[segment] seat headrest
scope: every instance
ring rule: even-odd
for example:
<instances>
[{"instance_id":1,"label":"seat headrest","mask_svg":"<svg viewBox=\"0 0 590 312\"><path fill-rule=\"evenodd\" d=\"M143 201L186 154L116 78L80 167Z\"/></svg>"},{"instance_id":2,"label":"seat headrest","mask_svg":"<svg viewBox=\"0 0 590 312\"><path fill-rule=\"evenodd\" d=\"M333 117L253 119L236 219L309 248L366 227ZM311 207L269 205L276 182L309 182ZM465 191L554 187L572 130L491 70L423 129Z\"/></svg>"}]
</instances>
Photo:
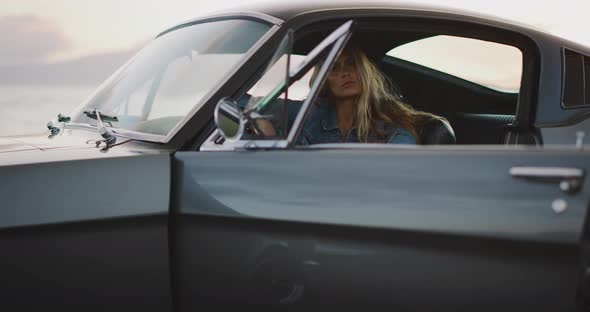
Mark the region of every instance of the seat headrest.
<instances>
[{"instance_id":1,"label":"seat headrest","mask_svg":"<svg viewBox=\"0 0 590 312\"><path fill-rule=\"evenodd\" d=\"M421 137L421 144L428 145L453 144L457 143L456 142L456 138L453 130L450 124L444 119L433 118L422 126Z\"/></svg>"}]
</instances>

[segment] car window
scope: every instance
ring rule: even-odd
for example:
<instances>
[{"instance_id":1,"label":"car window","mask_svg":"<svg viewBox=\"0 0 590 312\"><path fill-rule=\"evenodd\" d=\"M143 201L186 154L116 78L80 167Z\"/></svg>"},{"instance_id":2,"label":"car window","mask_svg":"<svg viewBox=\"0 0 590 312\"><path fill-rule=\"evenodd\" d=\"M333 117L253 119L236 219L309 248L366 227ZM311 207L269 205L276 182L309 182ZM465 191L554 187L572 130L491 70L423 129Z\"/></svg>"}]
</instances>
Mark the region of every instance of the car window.
<instances>
[{"instance_id":1,"label":"car window","mask_svg":"<svg viewBox=\"0 0 590 312\"><path fill-rule=\"evenodd\" d=\"M341 96L334 93L339 84L344 88L352 82L343 80L337 83L335 89L330 77L346 71L351 60L332 63L333 67L319 84L323 86L315 95L300 128L295 146L320 146L348 143L368 143L418 145L487 145L510 146L517 144L540 144L534 133L521 133L516 126L517 120L517 109L523 69L523 48L500 43L463 37L423 33L412 30L381 29L358 26L351 40L351 45L344 51L360 57L358 53L351 53L353 49L362 50L365 59L376 68L362 67L363 76L357 73L356 82L362 91L368 83L367 91L355 95L356 104L351 115L352 124L348 126L339 122L339 113L335 111L336 101ZM283 94L275 98L278 107L286 107L282 103L302 102L309 91L311 71L298 82L298 88L290 88L288 98ZM284 74L280 69L267 83L265 76L245 94L249 100L241 101L243 108L252 97L264 96L272 90ZM379 44L390 38L393 42L410 38L418 38L380 55L374 55L378 49L370 38L380 38ZM299 37L295 43L295 51L303 51L317 41L317 36L312 34L308 43L305 37ZM358 107L360 102L369 103L362 109ZM300 59L304 56L293 55L292 60ZM268 115L279 116L276 110ZM376 81L370 77L383 76ZM366 119L362 114L373 114ZM295 130L289 128L281 134ZM251 135L242 139L254 139ZM284 62L279 67L285 69Z\"/></svg>"},{"instance_id":2,"label":"car window","mask_svg":"<svg viewBox=\"0 0 590 312\"><path fill-rule=\"evenodd\" d=\"M308 96L310 92L310 80L313 72L313 68L308 69L300 78L289 82L289 86L286 91L273 98L268 98L277 87L286 79L287 65L290 71L298 67L305 59L306 55L296 54L290 54L286 52L276 57L259 80L242 96L238 100L239 105L244 109L253 109L255 105L260 105L260 101L268 101L268 103L264 104L267 108L259 110L261 114L266 116L265 120L271 122L275 135L263 135L257 134L255 129L248 127L244 139L268 140L281 139L285 139L287 134L291 128L292 123L300 108L302 103ZM264 121L260 121L256 124L259 124Z\"/></svg>"},{"instance_id":3,"label":"car window","mask_svg":"<svg viewBox=\"0 0 590 312\"><path fill-rule=\"evenodd\" d=\"M515 47L503 44L475 39L444 35L435 36L411 42L397 47L389 51L387 55L440 71L498 91L510 93L518 93L522 72L522 52Z\"/></svg>"},{"instance_id":4,"label":"car window","mask_svg":"<svg viewBox=\"0 0 590 312\"><path fill-rule=\"evenodd\" d=\"M205 101L205 96L215 90L219 84L237 65L254 44L270 29L270 25L251 20L239 19L231 19L196 24L177 29L164 34L154 40L143 49L128 63L101 86L98 91L75 112L73 120L79 123L95 124L95 120L87 117L82 112L87 109L97 109L102 113L117 116L118 120L110 123L111 127L165 136L189 113L198 109Z\"/></svg>"},{"instance_id":5,"label":"car window","mask_svg":"<svg viewBox=\"0 0 590 312\"><path fill-rule=\"evenodd\" d=\"M388 51L381 61L380 68L393 84L392 91L398 93L404 102L416 110L434 114L445 119L453 130L456 140L454 145L505 145L510 142L510 137L518 137L519 143L526 137L526 144L538 144L531 134L513 136L513 127L516 123L516 112L521 84L523 68L523 53L520 48L501 43L457 36L431 34L427 35L408 32L398 35L402 38L423 38L400 45ZM419 135L425 142L432 131L429 127L421 127Z\"/></svg>"},{"instance_id":6,"label":"car window","mask_svg":"<svg viewBox=\"0 0 590 312\"><path fill-rule=\"evenodd\" d=\"M286 55L283 55L280 60L275 63L267 73L265 73L264 79L259 80L247 93L249 96L258 97L266 95L276 86L276 82L283 78L284 78L286 65ZM309 84L312 72L310 71L300 79L289 86L288 93L289 99L302 101L309 94ZM297 54L291 54L290 64L290 68L294 68L305 59L305 55ZM279 97L284 98L284 93Z\"/></svg>"},{"instance_id":7,"label":"car window","mask_svg":"<svg viewBox=\"0 0 590 312\"><path fill-rule=\"evenodd\" d=\"M285 138L290 129L294 117L299 111L300 106L302 102L308 95L310 90L309 83L312 72L310 69L305 75L299 79L291 82L287 90L279 95L273 102L268 104L268 109L260 112L272 117L268 120L272 122L276 131L276 136L256 136L256 139L265 140L279 138ZM259 101L266 96L270 94L285 77L288 63L290 69L296 68L305 59L305 55L293 54L289 55L285 53L279 57L276 61L244 96L240 98L241 103L249 102L244 107L255 105ZM250 131L248 138L253 139L253 133Z\"/></svg>"},{"instance_id":8,"label":"car window","mask_svg":"<svg viewBox=\"0 0 590 312\"><path fill-rule=\"evenodd\" d=\"M306 114L313 103L332 64L347 42L352 32L353 20L345 22L326 36L310 50L306 56L292 53L293 31L289 29L271 59L261 77L258 77L253 86L236 100L227 97L220 100L213 117L219 130L213 132L199 150L207 151L249 148L268 148L285 147L293 144L297 138ZM311 80L312 75L317 78Z\"/></svg>"}]
</instances>

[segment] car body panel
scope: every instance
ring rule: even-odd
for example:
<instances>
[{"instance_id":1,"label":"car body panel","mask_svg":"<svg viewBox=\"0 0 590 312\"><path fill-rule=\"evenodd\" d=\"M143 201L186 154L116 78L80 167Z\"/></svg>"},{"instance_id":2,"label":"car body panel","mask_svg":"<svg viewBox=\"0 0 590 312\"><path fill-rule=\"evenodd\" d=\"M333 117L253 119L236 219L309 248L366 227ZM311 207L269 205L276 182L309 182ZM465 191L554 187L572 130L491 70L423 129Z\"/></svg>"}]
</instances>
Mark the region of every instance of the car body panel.
<instances>
[{"instance_id":1,"label":"car body panel","mask_svg":"<svg viewBox=\"0 0 590 312\"><path fill-rule=\"evenodd\" d=\"M158 144L135 141L120 137L116 143L123 143L115 148L111 148L106 152L102 150L105 146L103 142L97 147L96 143L104 139L96 133L84 131L73 131L67 130L63 135L57 136L50 139L47 135L41 136L29 136L5 138L0 139L0 168L16 165L35 164L41 163L64 162L74 160L109 158L135 156L145 154L153 155L164 154L168 155L174 150L170 147L162 144Z\"/></svg>"},{"instance_id":2,"label":"car body panel","mask_svg":"<svg viewBox=\"0 0 590 312\"><path fill-rule=\"evenodd\" d=\"M169 270L167 214L98 218L95 213L91 216L82 216L80 221L70 221L66 223L20 227L0 230L0 247L2 251L0 259L0 289L2 300L0 306L5 310L34 311L41 309L65 311L128 311L132 310L151 311L172 311L172 295ZM82 210L100 210L95 206L81 203L78 208ZM57 204L50 207L40 207L47 211L56 210L64 212ZM6 217L8 208L3 205L2 215Z\"/></svg>"},{"instance_id":3,"label":"car body panel","mask_svg":"<svg viewBox=\"0 0 590 312\"><path fill-rule=\"evenodd\" d=\"M7 166L0 167L0 174L4 178L3 186L0 190L0 197L5 198L0 220L0 228L71 222L89 221L99 219L158 214L166 214L168 210L170 183L169 155L152 155L129 157L104 157L104 159L83 159L90 157L79 152L80 158L75 160L38 163L33 165ZM69 157L76 153L68 150ZM47 152L61 154L67 152Z\"/></svg>"},{"instance_id":4,"label":"car body panel","mask_svg":"<svg viewBox=\"0 0 590 312\"><path fill-rule=\"evenodd\" d=\"M577 246L554 244L535 244L499 239L484 239L474 237L399 231L383 231L368 228L293 222L265 221L251 218L241 219L199 216L180 217L176 223L178 231L174 234L177 253L173 259L176 270L173 281L180 310L189 311L213 304L268 303L260 308L272 310L278 306L295 311L305 311L312 307L370 306L374 310L398 309L407 310L464 310L475 307L485 311L495 311L500 307L507 311L519 311L532 309L536 311L576 311L575 302L578 257ZM302 291L289 291L297 285Z\"/></svg>"},{"instance_id":5,"label":"car body panel","mask_svg":"<svg viewBox=\"0 0 590 312\"><path fill-rule=\"evenodd\" d=\"M0 249L5 251L0 258L2 306L10 306L22 310L36 309L42 307L59 310L75 309L92 311L117 310L167 311L172 305L169 274L167 223L170 187L170 155L152 151L147 155L123 149L100 152L96 147L74 149L66 144L64 148L46 149L42 151L25 151L0 154L0 175L3 179L0 195L4 200L0 212Z\"/></svg>"},{"instance_id":6,"label":"car body panel","mask_svg":"<svg viewBox=\"0 0 590 312\"><path fill-rule=\"evenodd\" d=\"M239 216L288 221L360 226L402 230L410 230L536 241L550 241L572 244L578 243L586 209L587 192L568 198L568 213L557 216L551 208L552 200L565 196L556 183L534 183L512 178L509 173L511 167L523 162L528 166L586 167L588 154L566 155L558 152L520 151L470 151L390 148L373 150L364 148L342 150L310 150L240 153L177 153L175 158L183 163L183 185L197 186L232 211L216 210L214 206L189 204L183 205L183 213L234 217ZM187 198L193 198L190 189L185 189Z\"/></svg>"},{"instance_id":7,"label":"car body panel","mask_svg":"<svg viewBox=\"0 0 590 312\"><path fill-rule=\"evenodd\" d=\"M476 303L512 303L514 308L538 306L542 309L574 310L574 297L578 276L578 245L587 208L588 188L586 183L581 193L569 196L561 191L557 183L535 183L510 177L510 168L516 164L531 166L572 166L590 169L586 153L571 154L533 150L504 151L406 149L385 146L381 148L304 149L291 151L179 153L175 155L175 205L172 210L176 212L175 256L181 292L181 304L188 310L200 302L217 302L216 293L223 293L224 301L247 302L253 298L269 303L287 299L274 297L270 294L282 293L280 285L272 285L258 267L270 260L276 268L267 267L267 274L277 274L276 279L285 278L306 290L291 303L325 303L342 304L367 300L403 308L420 306L423 298L430 298L428 304L465 308ZM552 208L552 202L559 198L567 198L568 210L558 215ZM195 301L184 299L192 289L201 289L204 295ZM205 249L211 261L197 256ZM470 298L463 297L469 289ZM197 261L203 266L192 265Z\"/></svg>"}]
</instances>

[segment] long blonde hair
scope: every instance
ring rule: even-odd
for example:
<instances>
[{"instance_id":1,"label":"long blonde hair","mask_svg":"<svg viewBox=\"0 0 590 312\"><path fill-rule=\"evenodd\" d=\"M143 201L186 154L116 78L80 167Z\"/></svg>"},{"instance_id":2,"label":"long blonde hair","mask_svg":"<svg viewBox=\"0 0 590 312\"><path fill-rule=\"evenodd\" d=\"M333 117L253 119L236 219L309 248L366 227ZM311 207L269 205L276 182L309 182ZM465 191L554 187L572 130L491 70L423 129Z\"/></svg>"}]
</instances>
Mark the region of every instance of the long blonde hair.
<instances>
[{"instance_id":1,"label":"long blonde hair","mask_svg":"<svg viewBox=\"0 0 590 312\"><path fill-rule=\"evenodd\" d=\"M355 47L348 47L344 49L352 55L360 82L362 90L356 101L357 102L354 122L357 129L357 134L361 142L380 141L384 140L385 133L381 133L376 129L375 122L380 120L386 123L392 123L404 128L414 135L419 145L420 143L420 130L422 125L433 119L439 119L444 120L443 118L430 113L418 111L414 109L403 101L396 93L392 93L393 83L373 64L362 50ZM317 77L319 70L323 62L315 66L310 82L310 86ZM319 94L321 96L330 96L330 90L325 82ZM378 137L369 137L371 132L377 134Z\"/></svg>"}]
</instances>

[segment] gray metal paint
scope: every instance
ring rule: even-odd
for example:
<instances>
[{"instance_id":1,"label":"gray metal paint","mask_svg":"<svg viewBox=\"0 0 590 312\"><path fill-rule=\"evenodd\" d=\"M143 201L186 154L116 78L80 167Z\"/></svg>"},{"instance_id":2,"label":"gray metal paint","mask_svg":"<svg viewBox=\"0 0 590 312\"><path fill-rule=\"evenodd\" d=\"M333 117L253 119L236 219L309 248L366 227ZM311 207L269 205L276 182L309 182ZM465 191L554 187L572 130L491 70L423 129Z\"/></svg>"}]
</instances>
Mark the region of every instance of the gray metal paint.
<instances>
[{"instance_id":1,"label":"gray metal paint","mask_svg":"<svg viewBox=\"0 0 590 312\"><path fill-rule=\"evenodd\" d=\"M537 96L536 106L536 115L533 121L535 127L541 127L547 124L553 124L558 123L561 119L561 87L562 81L561 76L561 63L558 61L562 58L559 46L554 45L552 42L542 38L536 38L535 42L540 50L539 76Z\"/></svg>"},{"instance_id":2,"label":"gray metal paint","mask_svg":"<svg viewBox=\"0 0 590 312\"><path fill-rule=\"evenodd\" d=\"M581 110L565 110L561 107L562 91L562 47L554 42L549 42L539 38L537 43L542 52L541 53L540 76L537 100L537 110L534 124L536 128L551 127L575 123L579 117L578 114Z\"/></svg>"},{"instance_id":3,"label":"gray metal paint","mask_svg":"<svg viewBox=\"0 0 590 312\"><path fill-rule=\"evenodd\" d=\"M560 127L548 128L541 128L540 130L544 145L557 145L566 146L571 149L576 148L578 137L578 133L580 132L584 133L584 137L582 139L582 144L588 146L590 143L590 118L573 125Z\"/></svg>"},{"instance_id":4,"label":"gray metal paint","mask_svg":"<svg viewBox=\"0 0 590 312\"><path fill-rule=\"evenodd\" d=\"M589 153L514 149L479 150L473 149L399 148L382 145L386 148L271 151L243 152L177 153L175 157L182 165L182 197L193 197L192 202L182 201L180 209L181 213L248 217L266 219L356 226L536 241L544 241L577 244L588 202L589 182L585 183L582 193L575 195L565 195L556 184L535 183L510 177L509 171L512 166L560 166L590 169ZM570 208L564 213L556 216L550 204L557 198L566 198ZM198 194L207 194L217 205L206 205L198 201Z\"/></svg>"},{"instance_id":5,"label":"gray metal paint","mask_svg":"<svg viewBox=\"0 0 590 312\"><path fill-rule=\"evenodd\" d=\"M548 29L536 25L526 24L514 18L507 7L508 14L498 12L494 15L478 10L469 9L469 5L460 7L449 5L443 2L433 3L422 3L414 1L382 0L342 0L338 1L324 0L311 0L286 3L282 2L268 3L244 3L239 7L235 7L236 10L255 11L271 15L286 21L297 18L307 14L324 13L328 14L335 11L346 12L359 12L371 10L379 10L390 13L395 12L411 15L427 15L438 18L447 18L489 25L531 35L542 36L575 46L586 51L590 51L590 47L574 43L567 39L551 33Z\"/></svg>"},{"instance_id":6,"label":"gray metal paint","mask_svg":"<svg viewBox=\"0 0 590 312\"><path fill-rule=\"evenodd\" d=\"M167 214L169 202L170 184L170 158L169 154L151 155L141 155L122 152L110 151L98 158L99 151L94 148L83 150L64 150L47 152L9 153L24 157L43 158L46 162L33 164L8 166L0 166L0 197L2 201L0 212L0 228L47 224L157 214ZM56 160L68 157L68 161L47 161L53 156Z\"/></svg>"},{"instance_id":7,"label":"gray metal paint","mask_svg":"<svg viewBox=\"0 0 590 312\"><path fill-rule=\"evenodd\" d=\"M38 148L13 139L9 138L0 138L0 153L12 152L30 150L38 150Z\"/></svg>"},{"instance_id":8,"label":"gray metal paint","mask_svg":"<svg viewBox=\"0 0 590 312\"><path fill-rule=\"evenodd\" d=\"M578 261L576 245L544 244L455 236L376 231L364 228L326 226L321 224L262 222L252 219L205 218L195 215L181 215L175 240L179 306L181 311L195 311L204 304L224 304L242 302L276 303L276 296L269 296L266 289L282 292L275 281L304 283L303 297L288 311L309 311L310 306L329 304L333 306L364 305L370 304L388 311L468 311L476 307L481 311L574 311Z\"/></svg>"},{"instance_id":9,"label":"gray metal paint","mask_svg":"<svg viewBox=\"0 0 590 312\"><path fill-rule=\"evenodd\" d=\"M122 138L117 142L119 145L109 149L107 153L101 152L99 148L96 148L96 142L103 139L96 131L66 130L63 133L50 139L47 135L14 137L0 139L0 167L6 166L53 162L75 160L102 158L109 158L127 156L134 156L140 154L169 154L173 152L172 148L163 144L159 144L129 140ZM105 147L102 143L100 147Z\"/></svg>"}]
</instances>

